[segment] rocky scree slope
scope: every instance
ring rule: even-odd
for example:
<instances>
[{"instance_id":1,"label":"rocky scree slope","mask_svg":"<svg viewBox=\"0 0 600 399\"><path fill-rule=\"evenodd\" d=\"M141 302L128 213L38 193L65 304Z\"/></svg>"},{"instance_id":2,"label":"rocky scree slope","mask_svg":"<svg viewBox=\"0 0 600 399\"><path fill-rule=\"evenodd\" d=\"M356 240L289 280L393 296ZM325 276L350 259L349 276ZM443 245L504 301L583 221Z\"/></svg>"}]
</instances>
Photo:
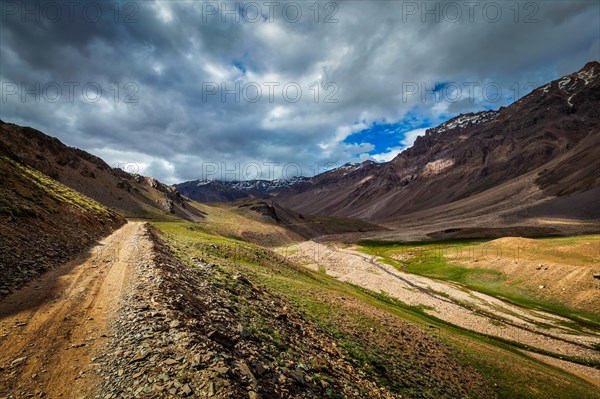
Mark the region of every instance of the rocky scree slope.
<instances>
[{"instance_id":1,"label":"rocky scree slope","mask_svg":"<svg viewBox=\"0 0 600 399\"><path fill-rule=\"evenodd\" d=\"M59 183L38 171L21 164L5 156L0 156L0 244L0 298L15 290L31 279L67 261L91 246L101 237L108 235L111 231L125 223L125 219L116 213L93 200Z\"/></svg>"}]
</instances>

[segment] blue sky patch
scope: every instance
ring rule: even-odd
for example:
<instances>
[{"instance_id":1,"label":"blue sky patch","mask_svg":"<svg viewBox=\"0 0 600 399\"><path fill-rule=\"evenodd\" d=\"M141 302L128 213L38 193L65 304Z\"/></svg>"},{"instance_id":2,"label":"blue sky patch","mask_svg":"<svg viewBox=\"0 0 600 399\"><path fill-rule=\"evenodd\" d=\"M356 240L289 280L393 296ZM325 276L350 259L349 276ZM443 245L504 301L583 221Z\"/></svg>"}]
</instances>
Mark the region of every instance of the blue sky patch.
<instances>
[{"instance_id":1,"label":"blue sky patch","mask_svg":"<svg viewBox=\"0 0 600 399\"><path fill-rule=\"evenodd\" d=\"M414 115L409 115L400 122L390 123L384 122L374 123L368 128L352 134L345 139L343 143L352 144L370 143L374 145L374 149L368 153L371 155L383 153L389 151L389 149L400 146L407 132L417 129L435 126L437 123L428 119L423 119Z\"/></svg>"},{"instance_id":2,"label":"blue sky patch","mask_svg":"<svg viewBox=\"0 0 600 399\"><path fill-rule=\"evenodd\" d=\"M240 61L234 61L233 63L233 67L234 66L243 73L245 74L247 71L247 70L244 64Z\"/></svg>"}]
</instances>

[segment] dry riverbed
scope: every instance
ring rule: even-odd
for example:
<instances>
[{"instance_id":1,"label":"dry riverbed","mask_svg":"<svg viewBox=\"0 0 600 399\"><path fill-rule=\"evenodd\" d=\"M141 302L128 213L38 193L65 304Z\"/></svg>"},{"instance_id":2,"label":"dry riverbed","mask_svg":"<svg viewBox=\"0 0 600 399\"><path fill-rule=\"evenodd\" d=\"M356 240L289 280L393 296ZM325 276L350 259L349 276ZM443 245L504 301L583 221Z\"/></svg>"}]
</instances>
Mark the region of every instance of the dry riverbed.
<instances>
[{"instance_id":1,"label":"dry riverbed","mask_svg":"<svg viewBox=\"0 0 600 399\"><path fill-rule=\"evenodd\" d=\"M323 271L339 280L352 283L377 292L384 292L411 306L421 306L426 313L452 324L480 333L520 343L530 347L548 351L560 356L568 356L591 360L600 361L600 354L592 345L600 345L600 331L575 329L569 325L569 320L555 314L513 305L495 297L471 290L459 284L436 280L399 271L395 268L382 262L377 258L360 253L355 249L307 241L290 247L280 248L279 252L311 269ZM600 370L563 361L557 361L550 357L544 356L539 358L549 363L579 375L583 374L600 386Z\"/></svg>"}]
</instances>

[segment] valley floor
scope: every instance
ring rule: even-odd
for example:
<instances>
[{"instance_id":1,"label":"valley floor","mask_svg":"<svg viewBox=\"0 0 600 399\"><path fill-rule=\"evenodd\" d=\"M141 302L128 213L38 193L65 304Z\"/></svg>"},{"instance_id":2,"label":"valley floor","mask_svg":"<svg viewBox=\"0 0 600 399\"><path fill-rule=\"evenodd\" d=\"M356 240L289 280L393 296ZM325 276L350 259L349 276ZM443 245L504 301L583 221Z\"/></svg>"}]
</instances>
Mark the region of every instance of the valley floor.
<instances>
[{"instance_id":1,"label":"valley floor","mask_svg":"<svg viewBox=\"0 0 600 399\"><path fill-rule=\"evenodd\" d=\"M306 242L273 250L238 238L215 233L211 226L185 222L129 222L88 252L33 281L0 301L0 398L141 398L186 397L211 398L453 398L457 397L596 398L600 380L600 330L575 324L571 319L548 312L521 307L457 284L403 272L353 247Z\"/></svg>"},{"instance_id":2,"label":"valley floor","mask_svg":"<svg viewBox=\"0 0 600 399\"><path fill-rule=\"evenodd\" d=\"M492 296L468 288L461 284L429 278L404 272L384 262L379 257L365 254L352 247L348 248L343 245L323 244L311 241L279 248L279 253L316 271L322 271L342 281L354 284L376 292L383 292L409 305L421 308L424 313L452 325L515 344L526 352L528 348L539 353L536 357L580 376L600 387L600 369L596 368L600 361L600 330L595 328L582 328L569 319L552 313L516 305ZM593 363L596 367L590 367L579 363ZM552 354L545 356L539 354Z\"/></svg>"}]
</instances>

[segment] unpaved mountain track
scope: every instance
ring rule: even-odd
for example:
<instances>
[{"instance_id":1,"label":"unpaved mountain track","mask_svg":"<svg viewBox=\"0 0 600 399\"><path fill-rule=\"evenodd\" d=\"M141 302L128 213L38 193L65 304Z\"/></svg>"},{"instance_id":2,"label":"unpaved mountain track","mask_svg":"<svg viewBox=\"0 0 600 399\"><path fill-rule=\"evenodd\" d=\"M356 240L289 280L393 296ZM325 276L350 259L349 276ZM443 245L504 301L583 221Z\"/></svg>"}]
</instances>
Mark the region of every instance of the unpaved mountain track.
<instances>
[{"instance_id":1,"label":"unpaved mountain track","mask_svg":"<svg viewBox=\"0 0 600 399\"><path fill-rule=\"evenodd\" d=\"M32 396L81 398L93 396L98 380L94 358L110 337L110 320L115 317L131 274L131 260L135 257L145 256L148 249L143 233L143 223L130 222L103 240L89 252L32 282L0 302L0 397L23 397Z\"/></svg>"},{"instance_id":2,"label":"unpaved mountain track","mask_svg":"<svg viewBox=\"0 0 600 399\"><path fill-rule=\"evenodd\" d=\"M341 249L308 241L285 249L286 255L315 270L323 266L328 274L342 281L347 281L377 292L382 291L412 306L423 306L424 312L450 323L479 333L504 339L554 353L561 356L572 356L596 361L600 360L600 353L591 346L600 343L600 331L581 331L564 324L567 320L550 313L518 307L491 296L470 290L458 284L436 280L400 271L391 266L381 262L377 259L350 249ZM600 386L600 370L564 361L557 362L546 356L535 356L539 359L578 375L585 375L587 379Z\"/></svg>"},{"instance_id":3,"label":"unpaved mountain track","mask_svg":"<svg viewBox=\"0 0 600 399\"><path fill-rule=\"evenodd\" d=\"M176 366L162 364L166 359L181 359L181 373L187 373L192 360L183 360L190 346L182 344L179 352L170 347L172 340L181 340L186 336L177 329L192 322L174 319L171 301L181 289L180 282L191 280L191 275L180 276L181 270L174 266L170 272L173 287L155 298L169 273L156 267L154 244L143 223L129 222L87 253L32 282L0 302L0 398L44 397L49 398L78 398L105 397L107 392L132 398L141 389L158 387L183 393L188 385L174 386L175 381L162 382L162 375ZM397 295L402 292L417 300L435 301L436 312L460 307L451 301L457 299L467 302L490 301L490 306L500 306L491 298L479 298L472 293L458 292L451 284L446 288L452 300L438 293L444 288L429 280L408 274L401 274L410 284L391 278L379 268L388 266L351 251L328 253L324 250L328 272L346 281L373 282L376 288L366 284L367 288L385 290L393 294L388 283L397 284ZM586 367L570 368L571 362L555 362L558 367L563 367L596 383L600 378ZM189 382L194 390L211 390L202 384L209 379L209 368L196 371L202 377L196 377ZM155 354L139 362L134 359L146 344ZM505 317L522 321L542 316L505 313ZM113 327L116 319L130 326L118 335ZM573 336L573 344L598 339L593 336ZM109 364L114 359L106 357L109 346L113 348L111 355L121 361L116 369ZM469 321L467 308L461 314L445 313ZM150 339L140 346L138 336L142 334ZM583 349L580 344L562 348L568 351L573 348ZM196 282L189 292L196 292L201 283ZM555 345L558 340L549 340L548 345ZM126 348L125 353L118 349L119 344ZM229 325L225 331L231 331L235 326ZM211 323L206 332L215 328Z\"/></svg>"}]
</instances>

